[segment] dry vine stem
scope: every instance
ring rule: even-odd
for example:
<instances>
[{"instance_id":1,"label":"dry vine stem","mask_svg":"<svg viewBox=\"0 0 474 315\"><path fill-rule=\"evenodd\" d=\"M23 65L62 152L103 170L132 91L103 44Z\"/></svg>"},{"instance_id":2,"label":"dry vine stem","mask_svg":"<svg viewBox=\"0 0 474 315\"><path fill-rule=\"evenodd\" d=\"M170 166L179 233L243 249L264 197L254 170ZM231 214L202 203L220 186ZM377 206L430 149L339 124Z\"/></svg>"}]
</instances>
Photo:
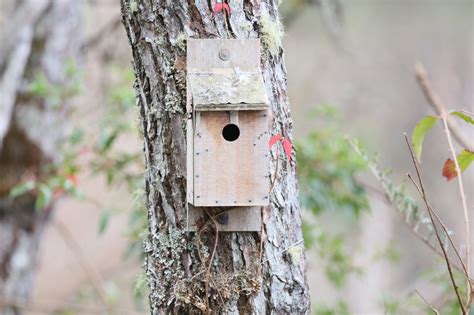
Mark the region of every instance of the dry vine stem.
<instances>
[{"instance_id":1,"label":"dry vine stem","mask_svg":"<svg viewBox=\"0 0 474 315\"><path fill-rule=\"evenodd\" d=\"M219 231L218 229L218 225L214 218L205 207L204 209L207 215L214 225L215 231L215 238L212 252L211 253L208 265L205 269L206 269L205 290L206 313L210 315L210 306L208 293L209 291L209 286L208 284L211 280L216 288L216 289L223 306L225 304L224 300L220 292L218 287L214 281L211 274L212 262L214 258L215 253L217 249L218 239L218 235ZM198 255L200 258L202 264L205 265L204 261L201 256L199 251L200 237L201 232L206 228L208 221L203 224L203 226L197 231L197 235L196 242Z\"/></svg>"},{"instance_id":2,"label":"dry vine stem","mask_svg":"<svg viewBox=\"0 0 474 315\"><path fill-rule=\"evenodd\" d=\"M426 300L426 298L418 291L420 290L415 289L415 291L418 295L424 302L436 315L440 315L439 311L430 303Z\"/></svg>"},{"instance_id":3,"label":"dry vine stem","mask_svg":"<svg viewBox=\"0 0 474 315\"><path fill-rule=\"evenodd\" d=\"M457 256L461 263L461 266L450 260L452 267L464 275L466 274L466 267L458 250L449 234L445 224L431 207L431 211L433 211L434 216L438 222L439 222L447 236L450 243L453 247ZM369 191L369 190L373 192L373 196L377 197L381 201L388 207L393 207L393 204L389 201L384 193L378 189L368 184L361 181L358 181L359 184ZM436 254L442 258L444 258L443 253L430 243L420 234L414 230L409 226L409 230L412 234L426 245L430 249ZM421 197L421 191L416 183L412 180L420 195ZM402 216L397 212L402 219L402 222L405 222Z\"/></svg>"},{"instance_id":4,"label":"dry vine stem","mask_svg":"<svg viewBox=\"0 0 474 315\"><path fill-rule=\"evenodd\" d=\"M433 214L429 205L428 199L425 190L417 160L414 153L406 134L404 134L405 139L411 155L416 172L420 187L422 196L428 212L435 234L442 251L447 267L452 285L454 290L463 314L464 315L468 314L465 306L460 295L459 289L454 278L449 258L440 236L439 232L433 217ZM415 183L412 177L408 174L410 179Z\"/></svg>"},{"instance_id":5,"label":"dry vine stem","mask_svg":"<svg viewBox=\"0 0 474 315\"><path fill-rule=\"evenodd\" d=\"M466 256L467 274L468 278L467 283L467 304L468 310L472 301L473 287L472 289L470 278L470 243L471 239L470 234L470 223L469 216L462 178L461 170L451 138L450 133L447 122L446 113L443 113L441 117L443 121L444 128L449 145L452 156L454 162L457 175L459 188L463 207L464 217L466 244Z\"/></svg>"},{"instance_id":6,"label":"dry vine stem","mask_svg":"<svg viewBox=\"0 0 474 315\"><path fill-rule=\"evenodd\" d=\"M469 281L469 277L466 266L450 234L445 224L431 206L432 205L428 204L429 208L429 209L436 219L439 224L440 224L455 252L455 253L459 260L461 264L462 268L462 270L458 268L458 269ZM412 177L410 173L406 174L417 190L421 197L423 197L423 193ZM453 264L452 261L451 264Z\"/></svg>"},{"instance_id":7,"label":"dry vine stem","mask_svg":"<svg viewBox=\"0 0 474 315\"><path fill-rule=\"evenodd\" d=\"M421 88L425 96L429 103L439 115L443 122L444 132L445 132L452 158L454 162L457 175L463 210L464 218L466 245L466 254L467 284L467 303L468 309L471 304L474 292L470 278L471 273L470 252L471 243L469 211L468 211L464 188L461 171L452 140L451 133L458 142L467 150L474 151L474 145L468 140L464 136L457 127L448 118L448 114L446 108L439 97L432 90L424 67L418 63L415 67L416 77Z\"/></svg>"}]
</instances>

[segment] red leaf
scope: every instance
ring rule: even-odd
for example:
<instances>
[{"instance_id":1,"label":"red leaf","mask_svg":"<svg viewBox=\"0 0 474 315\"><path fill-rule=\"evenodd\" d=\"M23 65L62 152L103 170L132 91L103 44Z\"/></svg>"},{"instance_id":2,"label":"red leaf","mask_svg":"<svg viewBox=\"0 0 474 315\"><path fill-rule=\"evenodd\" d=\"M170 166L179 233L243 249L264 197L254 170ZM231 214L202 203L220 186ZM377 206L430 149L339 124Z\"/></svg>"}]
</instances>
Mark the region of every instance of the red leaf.
<instances>
[{"instance_id":1,"label":"red leaf","mask_svg":"<svg viewBox=\"0 0 474 315\"><path fill-rule=\"evenodd\" d=\"M283 141L283 147L288 160L289 161L291 161L291 158L293 150L293 146L290 140L286 138Z\"/></svg>"},{"instance_id":2,"label":"red leaf","mask_svg":"<svg viewBox=\"0 0 474 315\"><path fill-rule=\"evenodd\" d=\"M226 11L229 16L230 16L231 12L231 10L228 4L226 3L223 4L223 9Z\"/></svg>"},{"instance_id":3,"label":"red leaf","mask_svg":"<svg viewBox=\"0 0 474 315\"><path fill-rule=\"evenodd\" d=\"M272 136L269 141L269 144L270 150L274 144L282 139L282 135L281 134L277 134L273 136Z\"/></svg>"},{"instance_id":4,"label":"red leaf","mask_svg":"<svg viewBox=\"0 0 474 315\"><path fill-rule=\"evenodd\" d=\"M216 14L222 11L223 9L223 4L221 3L216 3L213 9L213 13Z\"/></svg>"},{"instance_id":5,"label":"red leaf","mask_svg":"<svg viewBox=\"0 0 474 315\"><path fill-rule=\"evenodd\" d=\"M75 186L79 185L78 184L78 178L76 174L72 173L73 174L69 174L67 177L73 184Z\"/></svg>"},{"instance_id":6,"label":"red leaf","mask_svg":"<svg viewBox=\"0 0 474 315\"><path fill-rule=\"evenodd\" d=\"M65 195L65 190L62 188L57 188L53 190L53 199L58 199L64 195Z\"/></svg>"},{"instance_id":7,"label":"red leaf","mask_svg":"<svg viewBox=\"0 0 474 315\"><path fill-rule=\"evenodd\" d=\"M449 181L457 176L457 174L455 164L453 160L449 159L447 159L443 167L442 174L448 181Z\"/></svg>"}]
</instances>

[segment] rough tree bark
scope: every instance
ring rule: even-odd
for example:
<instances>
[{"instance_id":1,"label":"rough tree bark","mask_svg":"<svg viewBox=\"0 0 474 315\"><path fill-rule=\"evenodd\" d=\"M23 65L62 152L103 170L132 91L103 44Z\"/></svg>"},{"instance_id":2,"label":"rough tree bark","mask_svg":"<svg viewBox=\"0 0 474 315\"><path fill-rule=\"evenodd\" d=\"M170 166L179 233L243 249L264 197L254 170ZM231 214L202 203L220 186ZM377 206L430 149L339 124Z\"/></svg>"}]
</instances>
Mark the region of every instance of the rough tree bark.
<instances>
[{"instance_id":1,"label":"rough tree bark","mask_svg":"<svg viewBox=\"0 0 474 315\"><path fill-rule=\"evenodd\" d=\"M280 158L277 182L271 194L271 205L263 211L263 256L260 261L261 233L218 233L216 252L212 256L216 234L211 225L198 239L195 233L186 233L186 170L185 115L186 93L186 38L261 38L263 50L261 60L264 78L273 113L271 134L281 133L286 137L292 138L292 125L287 95L287 83L281 43L282 32L277 9L278 0L228 0L232 13L228 18L222 13L213 16L212 9L215 1L194 0L182 1L147 0L122 0L122 18L131 45L136 79L136 89L143 133L146 164L146 192L149 226L149 235L145 241L146 262L145 267L149 284L151 309L154 314L185 314L208 313L243 314L309 314L309 296L305 273L305 256L302 242L301 219L294 162L289 163L284 157ZM270 174L274 172L277 152L273 149ZM213 260L208 274L210 256Z\"/></svg>"},{"instance_id":2,"label":"rough tree bark","mask_svg":"<svg viewBox=\"0 0 474 315\"><path fill-rule=\"evenodd\" d=\"M0 314L18 314L29 298L32 291L38 250L43 230L52 206L42 212L35 211L35 193L29 193L13 199L8 196L13 187L29 178L43 179L49 175L48 165L59 161L61 157L59 145L64 135L66 125L67 101L62 99L60 104L53 105L49 95L38 95L31 92L30 85L38 75L44 75L48 85L60 88L69 83L66 69L68 60L75 61L80 50L79 29L80 1L74 0L2 0L0 11L0 180Z\"/></svg>"}]
</instances>

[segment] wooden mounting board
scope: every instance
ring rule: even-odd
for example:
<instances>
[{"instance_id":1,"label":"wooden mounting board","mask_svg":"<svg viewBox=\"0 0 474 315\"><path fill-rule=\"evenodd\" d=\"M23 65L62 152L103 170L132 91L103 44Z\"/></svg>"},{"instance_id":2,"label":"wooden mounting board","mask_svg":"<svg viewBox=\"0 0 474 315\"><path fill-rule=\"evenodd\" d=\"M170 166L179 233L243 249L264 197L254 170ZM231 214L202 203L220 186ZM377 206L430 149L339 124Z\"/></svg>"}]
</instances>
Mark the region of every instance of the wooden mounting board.
<instances>
[{"instance_id":1,"label":"wooden mounting board","mask_svg":"<svg viewBox=\"0 0 474 315\"><path fill-rule=\"evenodd\" d=\"M193 106L193 95L191 91L190 76L205 73L257 73L261 78L260 59L260 41L256 39L241 40L231 39L189 39L187 43L187 110L189 114L187 128L187 149L188 231L195 231L199 221L206 220L207 213L221 212L226 213L226 219L219 222L219 231L229 232L234 231L261 231L261 208L268 204L269 173L268 168L268 133L267 112L261 109L268 107L268 102L264 85L261 92L264 97L258 98L259 102L252 106L259 106L258 110L245 110L246 114L236 111L237 121L243 126L248 121L252 134L241 139L246 143L251 141L251 147L258 146L256 150L247 153L248 148L241 147L242 152L226 148L219 139L212 143L196 139L204 134L210 140L221 135L216 132L203 130L203 123L209 124L204 127L210 127L214 121L209 121L207 111L196 112ZM211 162L224 164L231 161L225 159L225 151L232 161L244 160L239 167L249 167L254 171L256 180L250 176L242 176L236 167L225 174L235 176L236 182L220 176L219 167ZM217 180L213 183L204 185L200 182L198 177L209 173ZM207 160L202 156L196 157L202 150L206 151L207 146L210 153L212 149L214 155ZM220 113L214 110L216 122L221 122L229 112L224 111ZM229 53L227 60L222 60L218 54L224 49ZM201 134L197 135L197 129L202 129ZM246 189L236 189L241 185ZM206 208L195 206L204 204ZM252 120L251 115L255 115L255 121ZM240 94L248 97L249 93ZM207 120L203 121L202 114ZM248 159L247 166L244 159ZM229 189L228 195L225 189Z\"/></svg>"},{"instance_id":2,"label":"wooden mounting board","mask_svg":"<svg viewBox=\"0 0 474 315\"><path fill-rule=\"evenodd\" d=\"M218 223L218 230L221 232L231 232L235 231L246 232L253 232L261 230L261 207L239 207L235 208L219 208L219 210L228 215L225 223ZM198 222L204 222L208 216L202 207L195 207L188 203L188 231L196 231ZM211 226L214 224L210 221Z\"/></svg>"}]
</instances>

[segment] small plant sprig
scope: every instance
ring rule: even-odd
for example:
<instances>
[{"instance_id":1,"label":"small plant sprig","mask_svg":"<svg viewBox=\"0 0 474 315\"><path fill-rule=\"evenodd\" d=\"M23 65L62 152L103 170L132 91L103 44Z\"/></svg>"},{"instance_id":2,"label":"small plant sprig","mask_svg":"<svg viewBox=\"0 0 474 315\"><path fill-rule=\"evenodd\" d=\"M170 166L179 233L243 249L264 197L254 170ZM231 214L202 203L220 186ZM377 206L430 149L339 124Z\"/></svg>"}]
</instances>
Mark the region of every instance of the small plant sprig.
<instances>
[{"instance_id":1,"label":"small plant sprig","mask_svg":"<svg viewBox=\"0 0 474 315\"><path fill-rule=\"evenodd\" d=\"M465 301L459 297L459 293L456 284L455 280L450 273L454 289L458 297L459 304L463 314L469 314L474 297L474 286L471 277L471 264L470 249L471 245L470 228L470 218L466 198L462 176L462 172L467 169L474 159L474 144L459 130L457 126L452 120L452 116L457 117L474 126L473 114L467 111L447 111L440 97L432 90L425 68L420 64L416 64L415 69L416 77L422 91L428 103L435 111L439 115L424 117L414 129L412 140L415 147L414 160L415 166L417 166L415 155L420 159L421 155L423 140L427 132L435 125L437 121L442 121L443 128L451 155L451 158L446 160L444 164L442 174L448 181L457 177L462 206L464 223L466 248L464 260L458 255L463 266L468 288ZM428 211L431 211L427 198L423 190L421 177L418 173L418 178L421 190L420 194L423 198L427 207ZM457 155L454 147L453 140L454 138L464 149ZM447 260L448 268L449 270L449 263Z\"/></svg>"}]
</instances>

